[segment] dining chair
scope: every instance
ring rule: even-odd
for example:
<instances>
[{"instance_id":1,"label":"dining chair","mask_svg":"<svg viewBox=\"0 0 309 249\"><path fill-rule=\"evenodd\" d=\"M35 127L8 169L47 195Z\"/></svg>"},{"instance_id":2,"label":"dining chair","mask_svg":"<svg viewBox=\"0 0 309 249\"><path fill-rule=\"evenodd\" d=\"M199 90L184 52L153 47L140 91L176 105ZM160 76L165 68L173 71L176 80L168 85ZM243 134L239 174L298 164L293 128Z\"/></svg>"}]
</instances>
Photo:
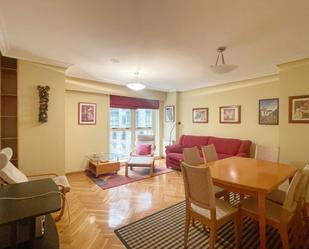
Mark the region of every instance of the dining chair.
<instances>
[{"instance_id":1,"label":"dining chair","mask_svg":"<svg viewBox=\"0 0 309 249\"><path fill-rule=\"evenodd\" d=\"M200 155L200 151L197 147L193 147L191 148L184 148L183 150L184 162L189 165L196 166L202 165L206 163ZM224 196L226 201L227 199L228 201L228 193L223 189L216 186L214 186L214 191L217 198Z\"/></svg>"},{"instance_id":2,"label":"dining chair","mask_svg":"<svg viewBox=\"0 0 309 249\"><path fill-rule=\"evenodd\" d=\"M278 162L279 158L279 147L271 147L259 145L256 145L255 155L255 159L260 160L262 160L274 162Z\"/></svg>"},{"instance_id":3,"label":"dining chair","mask_svg":"<svg viewBox=\"0 0 309 249\"><path fill-rule=\"evenodd\" d=\"M202 150L203 158L205 163L210 162L212 162L218 160L218 158L215 146L212 144L210 145L202 146Z\"/></svg>"},{"instance_id":4,"label":"dining chair","mask_svg":"<svg viewBox=\"0 0 309 249\"><path fill-rule=\"evenodd\" d=\"M58 186L59 190L62 194L61 193L62 202L62 206L60 212L56 218L55 216L55 220L58 221L61 219L64 213L66 201L65 196L70 190L71 188L66 176L59 176L55 173L51 173L32 175L26 176L9 161L12 157L13 153L12 149L8 147L1 150L0 153L0 177L2 185L19 183L26 182L32 179L38 178L42 179L47 177L52 179L56 184Z\"/></svg>"},{"instance_id":5,"label":"dining chair","mask_svg":"<svg viewBox=\"0 0 309 249\"><path fill-rule=\"evenodd\" d=\"M215 198L214 187L209 167L205 166L197 166L189 165L184 162L181 165L184 183L186 203L185 229L184 234L184 247L187 248L190 222L192 220L197 220L204 226L208 226L210 235L209 244L209 248L214 249L216 238L217 229L230 221L233 221L235 226L235 240L236 248L239 248L240 234L238 229L239 225L239 218L238 209L223 200Z\"/></svg>"},{"instance_id":6,"label":"dining chair","mask_svg":"<svg viewBox=\"0 0 309 249\"><path fill-rule=\"evenodd\" d=\"M289 249L288 229L291 225L293 221L299 220L298 214L300 213L301 205L300 201L301 195L305 188L304 179L304 175L301 171L297 171L293 178L291 183L289 186L286 196L282 205L266 200L266 224L275 228L279 230L283 246L284 249ZM241 201L239 209L240 215L240 219L241 223L240 230L242 233L242 227L243 217L248 217L256 221L259 221L258 200L254 197L249 197Z\"/></svg>"},{"instance_id":7,"label":"dining chair","mask_svg":"<svg viewBox=\"0 0 309 249\"><path fill-rule=\"evenodd\" d=\"M217 161L218 159L218 158L215 146L212 144L210 145L202 146L202 151L204 162L205 164L210 162ZM216 197L219 197L224 196L225 201L229 201L230 193L221 188L216 186L214 186L216 195Z\"/></svg>"},{"instance_id":8,"label":"dining chair","mask_svg":"<svg viewBox=\"0 0 309 249\"><path fill-rule=\"evenodd\" d=\"M302 169L302 171L304 175L305 188L301 196L303 202L302 205L302 217L305 223L306 229L309 234L309 216L308 212L309 208L309 164ZM287 193L285 191L278 189L277 189L272 192L266 196L267 199L275 203L282 205L284 202Z\"/></svg>"},{"instance_id":9,"label":"dining chair","mask_svg":"<svg viewBox=\"0 0 309 249\"><path fill-rule=\"evenodd\" d=\"M196 147L191 147L193 148L184 148L183 151L184 162L190 165L196 166L204 164L204 161L200 154L200 150Z\"/></svg>"}]
</instances>

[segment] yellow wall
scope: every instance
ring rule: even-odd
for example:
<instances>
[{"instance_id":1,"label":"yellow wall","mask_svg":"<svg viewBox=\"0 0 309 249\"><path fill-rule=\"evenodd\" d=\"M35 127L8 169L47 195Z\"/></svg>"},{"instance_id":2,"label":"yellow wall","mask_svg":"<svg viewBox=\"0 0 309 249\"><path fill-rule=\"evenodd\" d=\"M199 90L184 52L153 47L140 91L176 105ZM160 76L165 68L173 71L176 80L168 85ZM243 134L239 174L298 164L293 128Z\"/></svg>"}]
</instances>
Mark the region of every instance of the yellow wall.
<instances>
[{"instance_id":1,"label":"yellow wall","mask_svg":"<svg viewBox=\"0 0 309 249\"><path fill-rule=\"evenodd\" d=\"M277 76L271 76L258 79L243 81L230 84L184 92L180 93L179 99L180 115L180 120L182 124L180 127L180 133L183 134L210 135L222 137L227 137L244 139L248 139L260 144L271 146L278 146L279 142L278 136L279 130L278 126L258 125L258 113L259 99L270 98L275 98L279 97L279 81ZM241 124L219 124L219 106L241 105ZM201 107L209 107L209 123L201 124L192 123L192 108L198 108Z\"/></svg>"},{"instance_id":2,"label":"yellow wall","mask_svg":"<svg viewBox=\"0 0 309 249\"><path fill-rule=\"evenodd\" d=\"M108 152L109 130L109 95L70 91L66 91L66 105L65 109L66 113L66 132L65 136L66 146L66 172L83 171L87 166L87 156L88 156L96 152ZM97 103L97 125L78 125L78 102L82 102Z\"/></svg>"},{"instance_id":3,"label":"yellow wall","mask_svg":"<svg viewBox=\"0 0 309 249\"><path fill-rule=\"evenodd\" d=\"M309 95L309 59L284 64L279 66L280 72L279 71L280 79L280 97L281 103L280 122L280 126L279 130L280 134L279 138L281 154L281 160L288 163L292 163L296 165L303 166L304 164L309 162L309 124L294 124L288 123L288 97L296 95Z\"/></svg>"},{"instance_id":4,"label":"yellow wall","mask_svg":"<svg viewBox=\"0 0 309 249\"><path fill-rule=\"evenodd\" d=\"M69 77L66 80L66 117L65 122L66 130L66 134L65 138L66 142L66 172L73 172L85 170L87 166L87 156L95 152L108 152L109 148L109 95L115 95L135 97L146 98L160 100L160 108L158 116L162 116L163 102L166 97L166 92L147 90L139 92L135 92L130 90L124 86L115 85L99 82ZM78 102L88 102L97 104L97 125L78 125L77 114ZM155 124L160 127L157 131L156 138L161 149L161 139L163 132L161 119ZM158 151L162 154L162 149Z\"/></svg>"},{"instance_id":5,"label":"yellow wall","mask_svg":"<svg viewBox=\"0 0 309 249\"><path fill-rule=\"evenodd\" d=\"M20 60L18 62L18 132L19 166L22 171L27 174L31 174L45 172L55 172L59 174L64 174L65 158L65 125L64 121L65 111L64 109L65 101L64 91L65 79L64 69ZM38 122L39 98L38 96L37 85L49 85L51 89L49 93L50 97L48 115L48 122L43 124Z\"/></svg>"}]
</instances>

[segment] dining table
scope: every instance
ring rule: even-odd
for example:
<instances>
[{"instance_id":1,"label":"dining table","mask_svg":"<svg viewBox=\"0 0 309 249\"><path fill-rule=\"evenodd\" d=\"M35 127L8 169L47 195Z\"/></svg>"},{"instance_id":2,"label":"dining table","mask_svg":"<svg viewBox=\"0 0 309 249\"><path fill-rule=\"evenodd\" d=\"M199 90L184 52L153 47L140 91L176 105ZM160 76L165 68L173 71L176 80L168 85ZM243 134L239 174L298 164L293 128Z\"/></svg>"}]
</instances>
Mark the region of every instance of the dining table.
<instances>
[{"instance_id":1,"label":"dining table","mask_svg":"<svg viewBox=\"0 0 309 249\"><path fill-rule=\"evenodd\" d=\"M259 229L260 241L260 249L266 249L266 195L276 189L284 182L292 177L297 172L297 167L291 165L261 160L257 160L252 158L236 157L231 157L207 163L210 169L214 185L222 188L230 192L233 192L245 195L255 196L258 200Z\"/></svg>"}]
</instances>

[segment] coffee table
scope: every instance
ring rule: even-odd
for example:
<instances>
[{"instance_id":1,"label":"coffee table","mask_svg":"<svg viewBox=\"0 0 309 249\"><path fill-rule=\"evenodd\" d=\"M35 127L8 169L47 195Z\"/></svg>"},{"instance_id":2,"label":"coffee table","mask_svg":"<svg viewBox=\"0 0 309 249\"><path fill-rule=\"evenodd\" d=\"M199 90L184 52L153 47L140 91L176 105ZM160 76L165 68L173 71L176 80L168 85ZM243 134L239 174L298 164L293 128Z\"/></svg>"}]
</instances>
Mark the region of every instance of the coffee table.
<instances>
[{"instance_id":1,"label":"coffee table","mask_svg":"<svg viewBox=\"0 0 309 249\"><path fill-rule=\"evenodd\" d=\"M154 157L148 156L132 156L126 164L125 167L125 176L128 177L128 168L129 166L132 170L132 167L149 167L150 169L150 176L153 176L154 172Z\"/></svg>"},{"instance_id":2,"label":"coffee table","mask_svg":"<svg viewBox=\"0 0 309 249\"><path fill-rule=\"evenodd\" d=\"M88 170L96 176L96 177L103 174L114 173L118 174L117 173L120 168L119 156L115 154L111 153L94 153L93 155L89 156L88 157L89 161Z\"/></svg>"}]
</instances>

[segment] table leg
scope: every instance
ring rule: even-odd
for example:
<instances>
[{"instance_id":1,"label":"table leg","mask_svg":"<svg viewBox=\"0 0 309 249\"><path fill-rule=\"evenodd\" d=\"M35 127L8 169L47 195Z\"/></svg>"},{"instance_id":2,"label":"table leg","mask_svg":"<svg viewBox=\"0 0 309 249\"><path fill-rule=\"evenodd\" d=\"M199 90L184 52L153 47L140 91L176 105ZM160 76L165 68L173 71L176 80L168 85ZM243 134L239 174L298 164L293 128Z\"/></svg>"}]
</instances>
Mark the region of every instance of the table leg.
<instances>
[{"instance_id":1,"label":"table leg","mask_svg":"<svg viewBox=\"0 0 309 249\"><path fill-rule=\"evenodd\" d=\"M154 174L154 161L153 161L150 166L150 176L153 176Z\"/></svg>"},{"instance_id":2,"label":"table leg","mask_svg":"<svg viewBox=\"0 0 309 249\"><path fill-rule=\"evenodd\" d=\"M265 201L266 197L264 193L259 193L258 196L258 204L259 222L259 226L260 244L260 249L266 249L266 212Z\"/></svg>"},{"instance_id":3,"label":"table leg","mask_svg":"<svg viewBox=\"0 0 309 249\"><path fill-rule=\"evenodd\" d=\"M35 249L36 247L35 238L36 240L35 234L36 236L36 218L34 217L35 218L30 218L29 222L30 226L30 235L29 233L30 237L29 235L30 239L29 241L30 245L30 248Z\"/></svg>"},{"instance_id":4,"label":"table leg","mask_svg":"<svg viewBox=\"0 0 309 249\"><path fill-rule=\"evenodd\" d=\"M125 176L128 177L128 163L126 163L125 166Z\"/></svg>"},{"instance_id":5,"label":"table leg","mask_svg":"<svg viewBox=\"0 0 309 249\"><path fill-rule=\"evenodd\" d=\"M14 249L18 248L17 247L18 235L18 222L15 222L11 224L11 229L10 234L11 232L10 236L11 234L11 247L9 248Z\"/></svg>"}]
</instances>

